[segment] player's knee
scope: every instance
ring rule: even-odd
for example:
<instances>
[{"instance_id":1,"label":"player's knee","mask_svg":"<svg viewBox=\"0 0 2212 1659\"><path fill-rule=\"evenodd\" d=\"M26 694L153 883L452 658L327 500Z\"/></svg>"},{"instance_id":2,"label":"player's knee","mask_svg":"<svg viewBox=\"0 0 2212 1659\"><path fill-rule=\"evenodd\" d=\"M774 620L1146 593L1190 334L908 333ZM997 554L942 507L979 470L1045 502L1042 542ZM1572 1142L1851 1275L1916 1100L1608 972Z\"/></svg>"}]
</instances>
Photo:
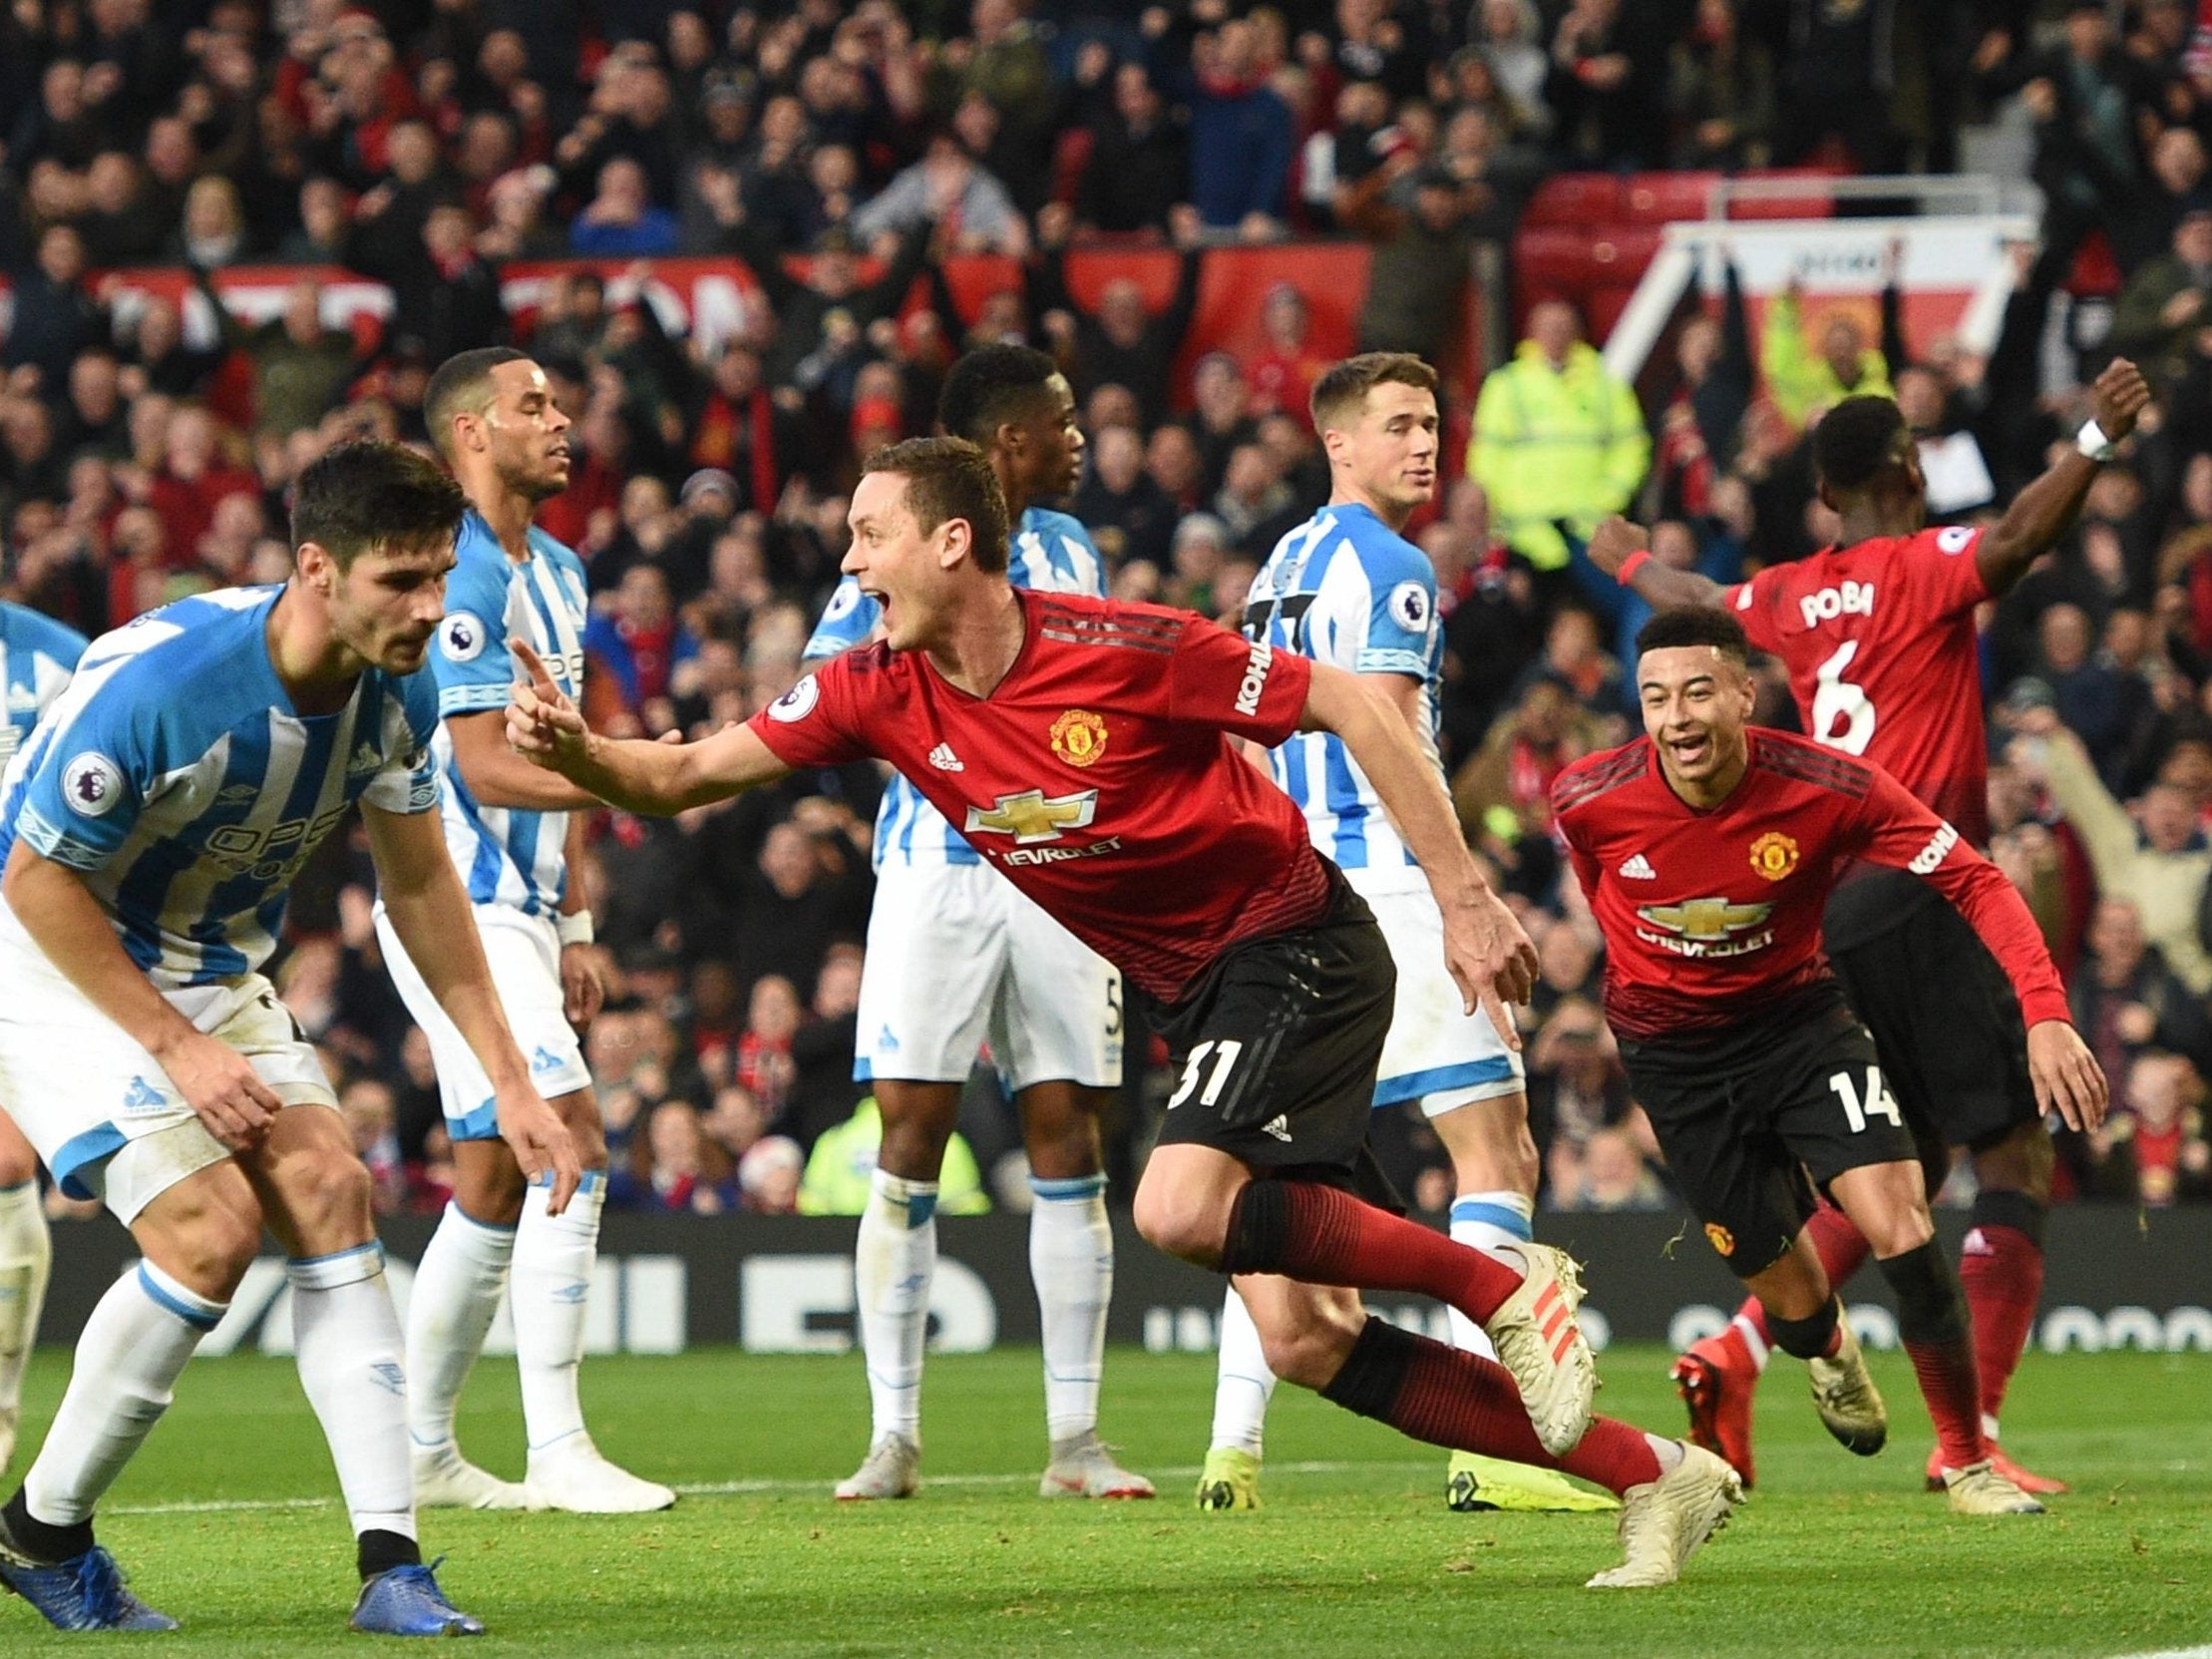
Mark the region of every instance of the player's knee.
<instances>
[{"instance_id":1,"label":"player's knee","mask_svg":"<svg viewBox=\"0 0 2212 1659\"><path fill-rule=\"evenodd\" d=\"M1133 1217L1140 1234L1156 1247L1176 1257L1210 1266L1220 1259L1226 1228L1226 1217L1200 1195L1158 1182L1141 1182L1133 1204Z\"/></svg>"},{"instance_id":2,"label":"player's knee","mask_svg":"<svg viewBox=\"0 0 2212 1659\"><path fill-rule=\"evenodd\" d=\"M12 1136L0 1136L0 1188L19 1186L34 1180L38 1169L36 1155L25 1145L15 1142Z\"/></svg>"},{"instance_id":3,"label":"player's knee","mask_svg":"<svg viewBox=\"0 0 2212 1659\"><path fill-rule=\"evenodd\" d=\"M317 1148L314 1153L299 1160L285 1185L287 1215L298 1245L312 1255L359 1242L371 1225L373 1210L373 1181L365 1165L348 1150Z\"/></svg>"},{"instance_id":4,"label":"player's knee","mask_svg":"<svg viewBox=\"0 0 2212 1659\"><path fill-rule=\"evenodd\" d=\"M1925 1201L1916 1194L1912 1203L1899 1202L1884 1206L1875 1214L1868 1216L1853 1215L1852 1219L1866 1237L1877 1259L1892 1257L1923 1247L1935 1237L1935 1229L1932 1215Z\"/></svg>"},{"instance_id":5,"label":"player's knee","mask_svg":"<svg viewBox=\"0 0 2212 1659\"><path fill-rule=\"evenodd\" d=\"M952 1126L918 1116L910 1116L896 1122L887 1117L879 1150L879 1164L888 1173L905 1179L931 1181L938 1179Z\"/></svg>"},{"instance_id":6,"label":"player's knee","mask_svg":"<svg viewBox=\"0 0 2212 1659\"><path fill-rule=\"evenodd\" d=\"M1276 1320L1260 1325L1263 1352L1270 1370L1283 1380L1317 1392L1326 1387L1337 1375L1358 1337L1358 1319L1347 1328L1328 1316L1317 1304L1309 1315L1290 1320Z\"/></svg>"},{"instance_id":7,"label":"player's knee","mask_svg":"<svg viewBox=\"0 0 2212 1659\"><path fill-rule=\"evenodd\" d=\"M1984 1193L2013 1193L2040 1207L2048 1202L2055 1160L2054 1146L2040 1119L2018 1126L2000 1142L1976 1152L1973 1158L1979 1189Z\"/></svg>"},{"instance_id":8,"label":"player's knee","mask_svg":"<svg viewBox=\"0 0 2212 1659\"><path fill-rule=\"evenodd\" d=\"M170 1216L157 1237L141 1239L148 1257L186 1287L214 1301L227 1301L259 1253L262 1227L259 1207L241 1184L238 1193L212 1193Z\"/></svg>"}]
</instances>

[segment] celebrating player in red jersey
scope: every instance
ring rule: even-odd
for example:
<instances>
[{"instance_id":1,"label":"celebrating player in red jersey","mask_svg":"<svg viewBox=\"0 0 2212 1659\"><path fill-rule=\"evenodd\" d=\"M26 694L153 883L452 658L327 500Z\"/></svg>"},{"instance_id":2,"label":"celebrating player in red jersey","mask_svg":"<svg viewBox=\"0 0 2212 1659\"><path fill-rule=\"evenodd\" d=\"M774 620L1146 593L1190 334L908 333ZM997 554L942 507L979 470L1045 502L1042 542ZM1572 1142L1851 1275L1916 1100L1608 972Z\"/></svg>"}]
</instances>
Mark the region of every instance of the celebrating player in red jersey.
<instances>
[{"instance_id":1,"label":"celebrating player in red jersey","mask_svg":"<svg viewBox=\"0 0 2212 1659\"><path fill-rule=\"evenodd\" d=\"M1911 873L1950 901L1997 957L2028 1015L2028 1060L2037 1097L2079 1128L2102 1120L2105 1079L2068 1022L2065 995L2027 907L2001 873L1889 774L1792 735L1746 728L1754 696L1743 627L1726 612L1692 608L1659 613L1639 636L1638 680L1647 738L1576 762L1552 790L1557 821L1608 947L1604 1000L1634 1091L1709 1240L1763 1306L1776 1347L1808 1361L1822 1421L1849 1450L1869 1455L1884 1443L1887 1417L1804 1224L1816 1208L1808 1173L1867 1238L1900 1303L1899 1326L1936 1424L1953 1508L1970 1513L2038 1513L2041 1506L1991 1466L1979 1420L1975 1359L1958 1281L1936 1244L1915 1142L1885 1084L1872 1039L1853 1017L1821 950L1821 918L1839 873L1854 858Z\"/></svg>"},{"instance_id":2,"label":"celebrating player in red jersey","mask_svg":"<svg viewBox=\"0 0 2212 1659\"><path fill-rule=\"evenodd\" d=\"M1830 410L1812 439L1822 498L1842 519L1838 545L1727 589L1640 554L1643 532L1617 519L1601 527L1590 556L1656 606L1708 605L1730 609L1754 645L1784 660L1806 730L1819 742L1880 764L1980 849L1988 845L1987 754L1974 611L1983 600L2003 596L2074 521L2111 445L2132 431L2149 395L2133 364L2115 360L2094 384L2094 415L2073 449L2022 493L1994 527L1924 529L1927 499L1916 446L1889 398L1851 397ZM1826 944L1852 1006L1871 1030L1897 1097L1923 1136L1971 1151L1979 1188L1961 1267L1975 1332L1985 1431L1994 1443L2005 1389L2024 1352L2043 1280L2041 1233L2053 1154L2028 1076L2021 1014L2002 975L1961 919L1920 884L1897 872L1864 868L1838 887L1826 917ZM1754 1300L1725 1332L1692 1346L1674 1368L1698 1441L1726 1456L1751 1479L1750 1400L1770 1342ZM1866 1259L1867 1242L1830 1208L1813 1218L1814 1239L1833 1283L1843 1285ZM2063 1491L2063 1483L2027 1473L1992 1445L1997 1466L2031 1491ZM1929 1484L1941 1487L1941 1448L1929 1460Z\"/></svg>"},{"instance_id":3,"label":"celebrating player in red jersey","mask_svg":"<svg viewBox=\"0 0 2212 1659\"><path fill-rule=\"evenodd\" d=\"M1297 808L1237 753L1232 735L1273 747L1298 728L1333 730L1365 770L1427 875L1444 917L1445 956L1468 1001L1508 1032L1503 1006L1531 989L1535 953L1469 856L1438 778L1397 714L1349 673L1244 639L1184 612L1013 590L1006 579L1004 502L982 452L955 439L905 442L874 456L853 498L846 570L883 608L886 638L833 660L749 723L679 747L596 738L547 679L517 690L508 723L515 747L631 811L670 813L782 777L794 767L874 755L891 761L1020 889L1163 1002L1182 1078L1135 1198L1139 1230L1167 1251L1220 1272L1299 1280L1250 1303L1272 1369L1344 1407L1436 1444L1569 1470L1621 1494L1627 1562L1590 1581L1604 1587L1665 1583L1740 1498L1739 1479L1718 1457L1589 1414L1594 1368L1573 1318L1572 1264L1544 1246L1521 1246L1526 1274L1353 1195L1379 1176L1364 1148L1371 1094L1394 996L1391 958L1369 910L1309 841ZM1484 1323L1501 1355L1497 1365L1375 1320L1310 1286L1424 1291Z\"/></svg>"}]
</instances>

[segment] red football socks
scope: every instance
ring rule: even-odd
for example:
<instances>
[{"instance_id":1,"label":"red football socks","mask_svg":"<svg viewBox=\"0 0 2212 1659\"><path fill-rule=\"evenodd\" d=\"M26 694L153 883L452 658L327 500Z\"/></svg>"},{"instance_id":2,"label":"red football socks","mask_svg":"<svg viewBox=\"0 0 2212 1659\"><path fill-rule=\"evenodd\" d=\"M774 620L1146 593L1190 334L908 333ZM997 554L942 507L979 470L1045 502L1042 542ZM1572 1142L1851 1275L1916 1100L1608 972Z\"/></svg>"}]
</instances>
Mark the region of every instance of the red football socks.
<instances>
[{"instance_id":1,"label":"red football socks","mask_svg":"<svg viewBox=\"0 0 2212 1659\"><path fill-rule=\"evenodd\" d=\"M1523 1276L1491 1257L1417 1223L1389 1213L1335 1188L1309 1181L1268 1179L1252 1181L1241 1190L1231 1216L1221 1269L1232 1274L1270 1272L1305 1282L1367 1290L1423 1293L1458 1309L1480 1325L1521 1286Z\"/></svg>"},{"instance_id":2,"label":"red football socks","mask_svg":"<svg viewBox=\"0 0 2212 1659\"><path fill-rule=\"evenodd\" d=\"M1999 1415L2011 1378L2025 1352L2039 1301L2044 1275L2044 1258L2039 1243L2028 1234L2006 1224L1980 1223L1971 1232L1961 1258L1960 1275L1971 1314L1976 1357L1980 1376L1980 1412L1993 1420Z\"/></svg>"},{"instance_id":3,"label":"red football socks","mask_svg":"<svg viewBox=\"0 0 2212 1659\"><path fill-rule=\"evenodd\" d=\"M1563 1457L1550 1455L1537 1439L1511 1375L1493 1362L1401 1330L1371 1316L1336 1377L1320 1392L1332 1402L1433 1445L1564 1471L1597 1483L1617 1494L1660 1478L1661 1468L1648 1436L1631 1426L1605 1417L1594 1418L1582 1441Z\"/></svg>"}]
</instances>

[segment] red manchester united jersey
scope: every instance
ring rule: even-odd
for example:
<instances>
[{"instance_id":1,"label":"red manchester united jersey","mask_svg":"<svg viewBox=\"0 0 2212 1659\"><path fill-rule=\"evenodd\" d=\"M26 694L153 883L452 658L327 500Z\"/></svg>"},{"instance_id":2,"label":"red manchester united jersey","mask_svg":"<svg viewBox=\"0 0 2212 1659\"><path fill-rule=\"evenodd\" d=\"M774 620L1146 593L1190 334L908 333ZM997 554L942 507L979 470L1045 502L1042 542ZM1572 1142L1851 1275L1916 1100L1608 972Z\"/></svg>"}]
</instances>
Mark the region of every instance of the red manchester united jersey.
<instances>
[{"instance_id":1,"label":"red manchester united jersey","mask_svg":"<svg viewBox=\"0 0 2212 1659\"><path fill-rule=\"evenodd\" d=\"M1296 806L1228 742L1230 733L1273 747L1296 729L1312 674L1307 659L1247 640L1187 612L1016 589L1026 636L1011 669L986 698L954 688L922 652L863 646L828 663L750 722L769 748L796 768L881 756L907 777L986 859L1078 937L1153 995L1172 1002L1234 941L1290 930L1319 915L1328 883Z\"/></svg>"},{"instance_id":2,"label":"red manchester united jersey","mask_svg":"<svg viewBox=\"0 0 2212 1659\"><path fill-rule=\"evenodd\" d=\"M1971 923L2013 982L2028 1024L2068 1017L2064 992L2026 905L2000 872L1889 774L1788 733L1752 730L1748 771L1727 801L1705 811L1688 806L1668 785L1650 739L1583 758L1560 777L1551 799L1608 949L1604 996L1607 1019L1622 1036L1641 1039L1724 1028L1829 974L1821 942L1822 914L1837 872L1854 857L1909 871L1937 888Z\"/></svg>"},{"instance_id":3,"label":"red manchester united jersey","mask_svg":"<svg viewBox=\"0 0 2212 1659\"><path fill-rule=\"evenodd\" d=\"M1771 568L1728 590L1725 598L1755 646L1784 660L1806 730L1816 741L1877 763L1979 847L1988 845L1987 752L1974 609L1988 594L1977 565L1980 530L1948 526L1904 538L1877 538Z\"/></svg>"}]
</instances>

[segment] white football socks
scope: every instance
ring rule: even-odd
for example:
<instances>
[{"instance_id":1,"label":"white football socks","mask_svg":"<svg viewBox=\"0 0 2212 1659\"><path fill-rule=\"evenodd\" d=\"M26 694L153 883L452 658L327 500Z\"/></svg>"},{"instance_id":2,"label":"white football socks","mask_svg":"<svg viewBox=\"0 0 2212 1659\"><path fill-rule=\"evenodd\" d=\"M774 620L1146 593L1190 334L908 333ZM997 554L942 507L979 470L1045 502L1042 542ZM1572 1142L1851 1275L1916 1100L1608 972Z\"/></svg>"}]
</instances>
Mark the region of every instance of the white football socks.
<instances>
[{"instance_id":1,"label":"white football socks","mask_svg":"<svg viewBox=\"0 0 2212 1659\"><path fill-rule=\"evenodd\" d=\"M510 1286L526 1431L533 1454L584 1430L577 1376L584 1346L586 1309L607 1185L603 1172L588 1171L562 1213L550 1215L551 1178L532 1185L527 1194L515 1241Z\"/></svg>"},{"instance_id":2,"label":"white football socks","mask_svg":"<svg viewBox=\"0 0 2212 1659\"><path fill-rule=\"evenodd\" d=\"M1054 1444L1096 1430L1107 1316L1113 1284L1113 1241L1104 1198L1104 1174L1073 1178L1029 1180L1035 1200L1030 1219L1029 1259L1040 1312L1046 1419L1049 1438Z\"/></svg>"},{"instance_id":3,"label":"white football socks","mask_svg":"<svg viewBox=\"0 0 2212 1659\"><path fill-rule=\"evenodd\" d=\"M407 1391L402 1333L385 1278L383 1248L373 1240L346 1251L288 1262L297 1370L306 1396L322 1427L356 1535L373 1529L416 1537L413 1478L407 1432Z\"/></svg>"},{"instance_id":4,"label":"white football socks","mask_svg":"<svg viewBox=\"0 0 2212 1659\"><path fill-rule=\"evenodd\" d=\"M1210 1446L1212 1450L1237 1450L1259 1456L1263 1451L1265 1417L1277 1380L1266 1362L1259 1332L1241 1296L1232 1285L1226 1296L1220 1330L1217 1393Z\"/></svg>"},{"instance_id":5,"label":"white football socks","mask_svg":"<svg viewBox=\"0 0 2212 1659\"><path fill-rule=\"evenodd\" d=\"M102 1495L138 1450L171 1403L174 1384L203 1336L218 1324L228 1305L198 1296L150 1262L142 1262L106 1292L81 1332L69 1386L37 1458L24 1480L26 1505L34 1519L59 1527L88 1521Z\"/></svg>"},{"instance_id":6,"label":"white football socks","mask_svg":"<svg viewBox=\"0 0 2212 1659\"><path fill-rule=\"evenodd\" d=\"M0 1413L19 1407L22 1382L42 1309L51 1266L51 1242L36 1180L0 1188Z\"/></svg>"},{"instance_id":7,"label":"white football socks","mask_svg":"<svg viewBox=\"0 0 2212 1659\"><path fill-rule=\"evenodd\" d=\"M1466 1191L1456 1196L1450 1211L1449 1237L1486 1253L1521 1271L1525 1264L1518 1254L1500 1254L1500 1247L1529 1242L1533 1237L1533 1198L1512 1190ZM1495 1362L1496 1350L1484 1330L1455 1307L1448 1310L1454 1347Z\"/></svg>"},{"instance_id":8,"label":"white football socks","mask_svg":"<svg viewBox=\"0 0 2212 1659\"><path fill-rule=\"evenodd\" d=\"M410 1433L416 1446L430 1451L454 1443L458 1399L485 1343L506 1286L517 1239L517 1229L476 1221L450 1201L417 1269L407 1319Z\"/></svg>"},{"instance_id":9,"label":"white football socks","mask_svg":"<svg viewBox=\"0 0 2212 1659\"><path fill-rule=\"evenodd\" d=\"M930 1285L936 1258L935 1208L939 1184L898 1177L878 1168L871 1178L871 1198L860 1220L855 1263L858 1321L870 1388L873 1441L895 1432L919 1443L920 1392L926 1335Z\"/></svg>"}]
</instances>

